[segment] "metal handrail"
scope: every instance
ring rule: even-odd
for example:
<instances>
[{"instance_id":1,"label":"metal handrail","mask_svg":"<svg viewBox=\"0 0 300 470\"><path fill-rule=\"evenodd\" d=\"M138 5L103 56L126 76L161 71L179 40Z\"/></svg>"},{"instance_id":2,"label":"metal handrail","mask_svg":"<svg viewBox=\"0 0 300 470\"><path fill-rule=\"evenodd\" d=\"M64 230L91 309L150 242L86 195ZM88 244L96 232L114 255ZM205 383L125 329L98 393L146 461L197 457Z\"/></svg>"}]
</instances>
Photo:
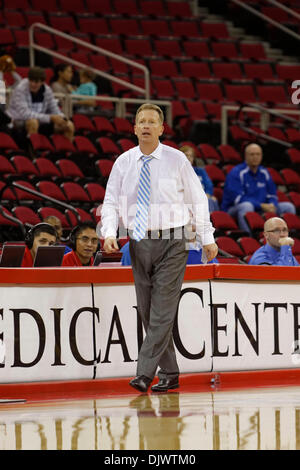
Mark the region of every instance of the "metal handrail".
<instances>
[{"instance_id":1,"label":"metal handrail","mask_svg":"<svg viewBox=\"0 0 300 470\"><path fill-rule=\"evenodd\" d=\"M252 103L247 105L254 109L256 109L262 112L262 114L265 113L272 115L274 115L292 123L298 125L296 126L300 127L300 120L297 120L289 116L287 116L283 113L281 111L285 112L289 112L292 114L298 114L300 119L300 111L289 109L291 110L281 109L270 109L256 103Z\"/></svg>"},{"instance_id":2,"label":"metal handrail","mask_svg":"<svg viewBox=\"0 0 300 470\"><path fill-rule=\"evenodd\" d=\"M33 195L41 197L43 199L69 210L73 212L79 223L81 221L81 217L76 208L71 205L58 200L50 196L48 196L40 192L27 187L22 185L19 183L13 181L10 185L16 188L20 189Z\"/></svg>"},{"instance_id":3,"label":"metal handrail","mask_svg":"<svg viewBox=\"0 0 300 470\"><path fill-rule=\"evenodd\" d=\"M112 75L89 66L89 69L94 73L107 79L122 85L126 85L131 89L142 93L145 95L145 99L150 100L150 74L147 67L134 61L109 51L100 47L96 46L46 25L39 23L33 23L29 29L29 50L30 66L34 66L35 61L34 58L34 50L38 50L71 64L80 68L85 68L87 64L83 64L60 53L38 45L34 40L34 29L38 28L64 38L81 45L96 52L115 59L134 67L138 68L144 72L145 85L144 89Z\"/></svg>"},{"instance_id":4,"label":"metal handrail","mask_svg":"<svg viewBox=\"0 0 300 470\"><path fill-rule=\"evenodd\" d=\"M71 110L69 116L70 118L73 114L73 101L76 101L76 105L80 105L80 99L89 99L97 101L111 101L116 103L116 117L126 117L126 104L140 104L145 103L145 99L133 98L122 98L106 97L98 95L99 96L91 96L83 95L71 94L69 95L65 95L65 99L68 104L68 106ZM151 100L151 103L160 106L166 106L166 113L165 120L171 128L172 125L172 106L170 101L164 100Z\"/></svg>"},{"instance_id":5,"label":"metal handrail","mask_svg":"<svg viewBox=\"0 0 300 470\"><path fill-rule=\"evenodd\" d=\"M275 6L276 6L282 10L286 11L288 13L292 16L298 19L300 19L300 14L296 12L290 8L283 4L282 4L275 0L265 0L267 1Z\"/></svg>"},{"instance_id":6,"label":"metal handrail","mask_svg":"<svg viewBox=\"0 0 300 470\"><path fill-rule=\"evenodd\" d=\"M295 39L300 40L300 35L278 22L267 16L259 12L253 8L239 0L229 0L232 2L249 11L265 21L266 21L271 24L280 29L289 35L294 37Z\"/></svg>"},{"instance_id":7,"label":"metal handrail","mask_svg":"<svg viewBox=\"0 0 300 470\"><path fill-rule=\"evenodd\" d=\"M267 140L274 143L282 145L288 148L292 148L292 144L289 143L273 137L268 135L268 134L263 133L259 133L256 131L248 127L244 126L240 126L241 129L260 138Z\"/></svg>"},{"instance_id":8,"label":"metal handrail","mask_svg":"<svg viewBox=\"0 0 300 470\"><path fill-rule=\"evenodd\" d=\"M268 122L265 117L267 115L275 115L282 118L290 121L297 124L299 127L299 121L290 117L285 115L284 113L288 114L297 115L300 117L300 110L286 109L273 109L271 110L260 105L256 103L248 103L243 106L233 105L226 105L222 106L221 111L221 144L226 145L228 141L228 120L227 122L228 111L240 111L251 112L256 111L261 114L260 127L262 130L266 131L268 127ZM274 142L279 143L286 146L290 146L290 144L286 145L287 143L280 140L267 135L268 134L262 134L258 134L265 139ZM256 132L251 129L251 134ZM249 129L244 127L240 126L245 130Z\"/></svg>"},{"instance_id":9,"label":"metal handrail","mask_svg":"<svg viewBox=\"0 0 300 470\"><path fill-rule=\"evenodd\" d=\"M223 250L218 247L218 255L222 255L225 258L232 259L236 259L236 256L233 255L224 250ZM241 264L247 264L246 262L240 259L238 259L238 263ZM216 241L217 243L217 240Z\"/></svg>"},{"instance_id":10,"label":"metal handrail","mask_svg":"<svg viewBox=\"0 0 300 470\"><path fill-rule=\"evenodd\" d=\"M107 96L97 95L90 98L96 101L111 102L115 103L115 116L118 117L125 118L127 111L127 104L133 104L131 103L141 104L146 102L142 99L128 98L123 98L113 97ZM72 118L73 112L73 102L81 98L83 99L87 99L87 95L75 95L60 93L54 93L55 98L63 101L62 110L66 117ZM172 103L167 100L151 100L151 103L160 106L165 106L166 108L165 119L168 125L172 128ZM8 104L11 93L14 90L10 89L6 89L6 101Z\"/></svg>"},{"instance_id":11,"label":"metal handrail","mask_svg":"<svg viewBox=\"0 0 300 470\"><path fill-rule=\"evenodd\" d=\"M24 224L18 219L14 217L9 214L5 213L2 206L0 206L0 214L5 218L10 221L15 223L19 226L21 231L23 235L24 237L26 233L25 227L24 229Z\"/></svg>"}]
</instances>

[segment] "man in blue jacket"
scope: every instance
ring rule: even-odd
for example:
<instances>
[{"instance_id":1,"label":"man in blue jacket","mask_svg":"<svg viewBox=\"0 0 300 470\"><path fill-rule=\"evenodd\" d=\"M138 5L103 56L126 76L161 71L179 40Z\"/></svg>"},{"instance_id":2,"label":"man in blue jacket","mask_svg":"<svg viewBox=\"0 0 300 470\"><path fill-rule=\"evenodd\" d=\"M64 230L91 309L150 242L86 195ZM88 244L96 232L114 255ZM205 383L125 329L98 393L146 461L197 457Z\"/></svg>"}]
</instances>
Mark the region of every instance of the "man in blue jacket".
<instances>
[{"instance_id":1,"label":"man in blue jacket","mask_svg":"<svg viewBox=\"0 0 300 470\"><path fill-rule=\"evenodd\" d=\"M294 244L294 240L288 236L289 234L288 228L286 223L283 219L276 217L272 217L265 222L264 227L264 235L266 240L266 244L258 249L252 256L249 262L252 265L262 265L285 266L299 266L298 262L292 254L292 247Z\"/></svg>"},{"instance_id":2,"label":"man in blue jacket","mask_svg":"<svg viewBox=\"0 0 300 470\"><path fill-rule=\"evenodd\" d=\"M277 189L267 169L261 165L262 157L262 148L254 142L245 147L245 162L234 167L227 175L224 188L221 210L228 212L230 215L237 218L240 229L249 233L250 229L244 217L246 213L256 211L261 213L268 212L272 212L279 215L279 216L286 212L296 214L295 206L290 202L278 202Z\"/></svg>"}]
</instances>

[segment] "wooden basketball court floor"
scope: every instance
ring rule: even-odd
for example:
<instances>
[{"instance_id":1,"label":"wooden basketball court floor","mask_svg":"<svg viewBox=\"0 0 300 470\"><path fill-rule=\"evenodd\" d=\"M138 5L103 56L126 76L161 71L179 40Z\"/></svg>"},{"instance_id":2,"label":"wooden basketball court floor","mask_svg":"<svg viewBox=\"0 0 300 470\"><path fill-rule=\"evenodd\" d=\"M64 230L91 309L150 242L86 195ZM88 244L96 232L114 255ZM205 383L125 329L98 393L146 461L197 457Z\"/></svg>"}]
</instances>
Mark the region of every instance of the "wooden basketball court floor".
<instances>
[{"instance_id":1,"label":"wooden basketball court floor","mask_svg":"<svg viewBox=\"0 0 300 470\"><path fill-rule=\"evenodd\" d=\"M0 385L0 450L98 450L109 451L158 450L162 451L173 450L181 451L202 450L300 450L300 390L299 373L291 380L287 380L282 376L267 382L256 382L241 375L241 381L222 383L222 377L214 376L204 383L186 378L179 389L173 392L158 394L150 393L140 394L129 387L127 380L114 381L114 387L110 389L104 387L98 382L99 389L90 388L83 384L82 389L73 393L65 386L65 393L59 393L52 386L40 390L40 394L26 392L26 388L9 386L4 389Z\"/></svg>"}]
</instances>

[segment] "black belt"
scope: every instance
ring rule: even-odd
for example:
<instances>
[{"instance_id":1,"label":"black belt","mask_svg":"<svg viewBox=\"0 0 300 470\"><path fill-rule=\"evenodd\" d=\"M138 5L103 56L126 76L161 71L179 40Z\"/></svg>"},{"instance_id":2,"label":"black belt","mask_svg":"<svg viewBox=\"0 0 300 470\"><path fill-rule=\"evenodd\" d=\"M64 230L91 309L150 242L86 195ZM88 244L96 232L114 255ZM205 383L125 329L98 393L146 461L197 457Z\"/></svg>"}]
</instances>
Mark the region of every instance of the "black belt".
<instances>
[{"instance_id":1,"label":"black belt","mask_svg":"<svg viewBox=\"0 0 300 470\"><path fill-rule=\"evenodd\" d=\"M180 240L182 238L182 234L184 230L184 226L179 226L181 227L174 227L167 229L162 229L152 230L146 231L146 237L144 238L151 239L168 239L172 234L172 238L177 238L177 236ZM129 236L132 238L133 231L129 230Z\"/></svg>"}]
</instances>

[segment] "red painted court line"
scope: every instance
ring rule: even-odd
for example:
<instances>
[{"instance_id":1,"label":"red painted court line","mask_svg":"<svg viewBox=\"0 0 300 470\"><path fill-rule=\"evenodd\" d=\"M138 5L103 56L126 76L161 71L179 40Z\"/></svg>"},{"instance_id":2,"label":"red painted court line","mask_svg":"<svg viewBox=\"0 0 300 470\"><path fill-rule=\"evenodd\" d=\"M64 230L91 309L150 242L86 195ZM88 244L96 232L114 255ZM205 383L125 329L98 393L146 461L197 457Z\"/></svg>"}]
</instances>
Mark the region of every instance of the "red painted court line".
<instances>
[{"instance_id":1,"label":"red painted court line","mask_svg":"<svg viewBox=\"0 0 300 470\"><path fill-rule=\"evenodd\" d=\"M139 393L129 386L129 377L124 378L115 378L91 380L40 382L17 383L3 384L0 385L0 399L24 399L31 402L61 400L69 399L106 398L116 396L136 395ZM207 392L217 390L225 390L240 389L275 386L293 386L300 385L300 370L296 369L285 369L283 370L264 370L254 371L184 374L180 375L180 388L172 392L188 393Z\"/></svg>"}]
</instances>

